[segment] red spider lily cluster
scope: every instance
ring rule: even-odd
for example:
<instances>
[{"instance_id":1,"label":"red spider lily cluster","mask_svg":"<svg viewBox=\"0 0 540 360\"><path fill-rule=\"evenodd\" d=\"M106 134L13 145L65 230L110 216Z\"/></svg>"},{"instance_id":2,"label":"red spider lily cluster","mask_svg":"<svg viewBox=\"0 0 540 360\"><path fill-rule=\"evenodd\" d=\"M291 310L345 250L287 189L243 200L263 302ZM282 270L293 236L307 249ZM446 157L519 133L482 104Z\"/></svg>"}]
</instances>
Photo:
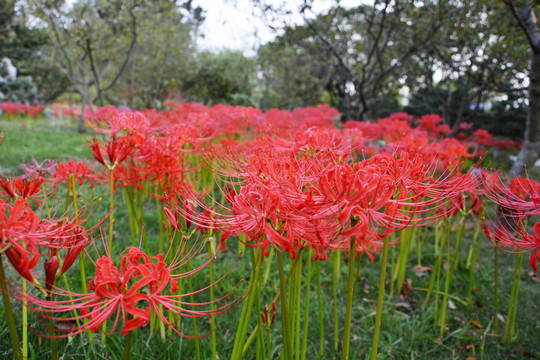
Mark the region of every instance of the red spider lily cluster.
<instances>
[{"instance_id":1,"label":"red spider lily cluster","mask_svg":"<svg viewBox=\"0 0 540 360\"><path fill-rule=\"evenodd\" d=\"M436 211L452 200L456 194L476 186L474 177L452 173L435 179L428 173L429 169L421 155L405 153L398 155L382 154L351 164L340 153L339 148L334 152L330 142L323 147L324 153L315 148L300 146L278 151L268 147L258 149L244 159L233 156L227 157L231 162L218 169L229 186L224 194L229 206L219 205L208 206L194 198L189 199L193 203L177 208L189 222L204 228L218 229L224 232L223 238L236 234L246 234L248 245L266 248L270 245L295 257L297 252L304 247L313 248L316 259L326 260L328 250L349 250L352 241L357 252L365 252L371 257L381 246L380 240L392 232L411 226L420 226L436 221L447 214L450 210ZM233 190L234 184L240 184L240 191ZM204 209L197 212L193 208Z\"/></svg>"},{"instance_id":2,"label":"red spider lily cluster","mask_svg":"<svg viewBox=\"0 0 540 360\"><path fill-rule=\"evenodd\" d=\"M472 163L489 147L516 148L515 143L497 140L487 132L464 124L454 137L438 115L426 115L417 119L405 113L398 113L372 123L346 122L341 130L336 125L337 111L325 105L288 111L274 109L266 112L253 108L221 105L213 106L169 102L165 111L146 110L141 112L107 106L86 114L89 126L101 135L87 141L93 161L37 162L21 165L24 175L16 178L0 178L0 207L0 249L19 275L48 295L26 293L12 282L10 293L46 319L75 324L51 336L66 337L106 327L109 335L118 327L122 336L150 323L152 316L182 336L191 337L178 329L182 317L213 316L234 308L245 296L232 296L236 288L217 299L197 302L192 297L213 287L221 278L198 290L182 291L181 281L204 269L236 238L248 247L259 248L261 262L272 249L293 259L301 258L305 248L315 261L325 261L330 255L344 253L353 258L366 254L371 260L388 246L399 244L400 239L388 243L388 238L396 232L440 222L460 214L482 219L485 198L496 204L500 213L497 219L484 222L483 229L491 241L504 250L516 252L532 252L530 263L536 273L540 256L540 225L531 223L540 213L540 184L530 179L516 178L505 184L496 173L464 168L464 159ZM157 203L160 232L160 251L153 256L147 244L144 252L133 244L117 251L122 244L113 241L114 208L119 206L113 195L121 191L130 216L129 224L133 237L145 238L143 200L148 196ZM96 210L98 201L90 200L79 208L77 186L96 187L110 185L111 207L93 226L87 221ZM90 257L93 275L80 292L61 287L56 280L84 257ZM203 264L190 270L189 265L213 236L220 236L221 243ZM65 210L50 211L48 202L66 184L68 193ZM276 305L272 302L272 310L265 306L260 319L268 328L275 321ZM109 221L109 240L95 241L95 230L100 230L108 215ZM170 246L163 251L163 236ZM52 184L52 193L44 188Z\"/></svg>"},{"instance_id":3,"label":"red spider lily cluster","mask_svg":"<svg viewBox=\"0 0 540 360\"><path fill-rule=\"evenodd\" d=\"M489 239L497 246L506 251L518 253L523 252L531 252L530 261L530 265L536 274L538 268L537 263L540 259L540 222L530 223L536 220L540 213L540 183L528 178L517 177L510 180L509 185L495 179L487 184L487 189L486 194L498 207L497 218L488 220L484 227L484 231Z\"/></svg>"},{"instance_id":4,"label":"red spider lily cluster","mask_svg":"<svg viewBox=\"0 0 540 360\"><path fill-rule=\"evenodd\" d=\"M0 229L1 234L0 247L16 271L24 278L32 283L39 285L35 271L40 259L49 259L56 256L59 251L64 253L64 261L60 274L66 271L73 263L76 257L91 240L91 234L101 222L89 228L84 228L78 224L85 223L87 218L95 211L96 201L89 202L82 207L80 213L76 216L65 213L55 218L44 214L42 203L47 195L42 192L42 186L44 179L34 177L28 178L1 179L2 192L0 196ZM37 211L33 205L38 204ZM49 264L49 274L52 269Z\"/></svg>"},{"instance_id":5,"label":"red spider lily cluster","mask_svg":"<svg viewBox=\"0 0 540 360\"><path fill-rule=\"evenodd\" d=\"M27 105L23 103L14 103L10 101L5 101L7 102L0 103L0 110L2 110L9 119L15 116L27 116L32 117L36 120L38 118L45 107L44 105Z\"/></svg>"}]
</instances>

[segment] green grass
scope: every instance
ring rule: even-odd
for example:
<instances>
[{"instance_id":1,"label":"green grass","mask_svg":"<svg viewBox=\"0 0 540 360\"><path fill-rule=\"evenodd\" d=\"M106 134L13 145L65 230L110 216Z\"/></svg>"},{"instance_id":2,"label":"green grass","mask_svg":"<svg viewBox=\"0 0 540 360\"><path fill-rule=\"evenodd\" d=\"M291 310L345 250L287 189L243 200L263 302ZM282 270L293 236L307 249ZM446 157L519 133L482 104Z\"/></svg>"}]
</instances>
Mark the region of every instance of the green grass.
<instances>
[{"instance_id":1,"label":"green grass","mask_svg":"<svg viewBox=\"0 0 540 360\"><path fill-rule=\"evenodd\" d=\"M509 345L503 345L500 336L493 335L493 245L483 238L477 267L472 306L469 308L454 300L455 309L448 309L448 328L441 340L438 328L434 326L434 296L426 308L422 304L426 293L414 288L428 288L429 278L418 278L412 268L417 262L415 248L411 251L406 276L412 283L413 288L405 299L386 297L379 351L379 359L465 359L469 356L475 359L529 359L540 358L540 323L538 319L540 291L540 284L529 277L528 254L524 257L516 326L517 336ZM18 165L34 157L40 162L46 159L65 160L91 159L91 153L84 142L90 135L78 135L75 123L63 122L59 123L43 119L28 129L19 124L0 120L1 131L7 131L7 137L1 149L0 169L3 176L21 174ZM351 349L351 359L365 359L369 356L374 325L380 263L377 256L372 264L364 255L356 290L353 314ZM149 325L134 331L132 359L195 359L195 342L172 333L163 341L157 332L150 332ZM107 338L106 346L102 346L98 333L92 347L88 342L88 336L81 336L59 340L60 355L67 359L121 359L124 338L117 331ZM340 359L341 353L333 349L332 276L331 262L327 261L321 265L322 275L325 333L325 360ZM240 306L230 312L217 316L217 338L219 359L230 358L241 310ZM510 295L514 254L499 253L500 314L505 316ZM237 295L246 289L251 271L249 256L244 256L229 274L216 287L216 297L229 291L245 278ZM315 270L313 265L310 318L307 359L319 359L319 335ZM132 243L127 218L127 209L119 192L117 199L114 254L118 254ZM472 233L470 229L465 232L461 250L460 265L455 274L451 294L463 300L467 297L468 273L464 267ZM158 251L159 225L154 198L147 198L145 202L145 224L153 254ZM227 272L237 260L237 241L232 237L228 242L229 251L220 254L214 264L215 278ZM341 262L338 302L341 335L345 316L347 265L346 259ZM49 359L49 341L35 334L30 334L30 359ZM108 188L100 187L94 192L83 187L81 198L95 196L103 199L91 222L104 215L108 208ZM12 358L12 351L2 307L0 307L0 358ZM262 294L263 306L271 301L279 284L278 270L274 258L268 283ZM272 329L271 349L274 359L278 358L282 348L281 321L279 311ZM434 267L432 228L428 230L423 248L422 265ZM195 290L207 286L207 274L204 270L193 277ZM202 359L210 359L210 336L200 340ZM46 332L44 321L31 314L30 323L37 331ZM198 319L199 334L210 331L209 318ZM184 320L178 328L189 335L193 335L191 320ZM58 187L55 203L60 208L65 195L66 187ZM76 270L68 273L74 288L79 285L79 275ZM256 359L254 342L246 354L245 359ZM248 337L256 323L258 314L254 309ZM208 300L208 291L197 297L202 301ZM92 269L87 261L87 276L92 276ZM499 323L499 335L504 330L504 323ZM8 277L15 280L15 274L10 270ZM197 261L202 262L205 257L204 252ZM474 327L473 319L482 327Z\"/></svg>"}]
</instances>

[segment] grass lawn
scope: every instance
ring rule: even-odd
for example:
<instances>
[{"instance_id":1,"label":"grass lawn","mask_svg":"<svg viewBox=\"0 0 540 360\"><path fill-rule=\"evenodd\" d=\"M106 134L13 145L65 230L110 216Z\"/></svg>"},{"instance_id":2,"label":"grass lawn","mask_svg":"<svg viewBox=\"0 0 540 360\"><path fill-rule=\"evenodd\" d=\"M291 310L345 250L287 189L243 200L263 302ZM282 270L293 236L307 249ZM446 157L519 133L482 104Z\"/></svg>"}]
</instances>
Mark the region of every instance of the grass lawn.
<instances>
[{"instance_id":1,"label":"grass lawn","mask_svg":"<svg viewBox=\"0 0 540 360\"><path fill-rule=\"evenodd\" d=\"M538 316L540 308L540 283L538 278L532 276L527 253L524 257L516 325L516 336L509 344L503 345L501 339L511 290L515 255L499 252L499 311L500 317L498 335L494 335L494 247L483 235L475 277L472 305L466 306L469 276L465 265L473 233L471 220L468 224L461 246L459 266L455 273L448 310L448 321L444 335L440 336L434 317L436 297L433 293L427 306L422 305L430 282L431 271L418 272L413 269L419 262L416 247L411 248L406 275L406 297L386 297L379 350L379 359L540 359L540 321ZM0 173L4 176L21 175L19 164L30 162L33 155L39 163L46 159L63 160L92 160L90 151L85 143L93 136L98 136L91 130L85 135L78 134L76 124L68 121L42 119L28 127L19 122L0 121L0 129L8 134L0 150ZM354 299L351 350L351 359L365 359L369 357L374 326L380 267L380 257L376 256L373 262L363 255ZM337 352L334 347L334 333L332 281L332 268L330 260L321 263L321 276L325 342L323 357L319 353L319 317L314 264L310 303L307 359L341 359L340 339ZM167 331L163 340L157 328L151 331L151 326L144 326L133 333L132 359L196 359L196 342ZM95 333L92 345L87 334L59 340L60 355L65 359L117 359L122 357L124 337L117 331L106 338L105 346L99 333ZM238 254L238 242L232 238L228 240L228 251L221 253L214 263L215 278L234 268L215 288L215 297L226 294L245 279L237 292L238 296L246 289L251 272L250 251L243 255L234 267ZM232 350L242 305L216 317L216 330L218 358L228 359ZM116 196L114 253L118 254L131 244L132 238L129 226L125 197L120 191ZM158 252L160 233L155 199L148 197L144 203L145 225L149 246L153 255ZM337 297L339 335L341 340L345 315L347 272L347 261L344 256L341 260ZM262 306L271 302L280 283L275 257L270 266L268 279L261 295ZM80 198L98 197L103 199L90 222L106 214L108 207L108 187L99 185L95 190L81 188ZM46 338L30 332L29 345L31 359L49 359L49 344ZM436 258L433 252L434 226L427 229L421 254L421 265L433 268ZM3 307L0 307L0 357L8 359L13 356ZM278 310L276 321L271 330L271 358L278 358L282 348L281 316ZM211 336L200 339L200 359L209 359L211 355L210 344ZM208 286L207 270L193 276L193 290ZM31 313L29 317L30 326L38 332L46 332L44 321ZM194 336L192 319L184 318L177 328L188 335ZM60 186L57 190L53 205L61 209L67 188ZM199 334L205 334L211 330L208 317L196 321ZM76 290L80 283L78 271L67 272L69 281ZM255 341L245 354L245 359L255 359ZM248 335L257 323L258 310L255 306ZM13 301L20 333L20 304ZM192 266L203 263L207 258L204 250ZM204 292L195 300L208 301L208 292ZM86 262L87 279L93 274L90 264ZM392 251L390 249L387 280L390 277ZM17 279L13 271L8 271L8 279ZM444 276L439 287L443 292ZM455 244L452 231L451 247ZM286 270L291 265L287 259ZM304 263L304 278L307 263ZM399 245L395 249L396 257Z\"/></svg>"}]
</instances>

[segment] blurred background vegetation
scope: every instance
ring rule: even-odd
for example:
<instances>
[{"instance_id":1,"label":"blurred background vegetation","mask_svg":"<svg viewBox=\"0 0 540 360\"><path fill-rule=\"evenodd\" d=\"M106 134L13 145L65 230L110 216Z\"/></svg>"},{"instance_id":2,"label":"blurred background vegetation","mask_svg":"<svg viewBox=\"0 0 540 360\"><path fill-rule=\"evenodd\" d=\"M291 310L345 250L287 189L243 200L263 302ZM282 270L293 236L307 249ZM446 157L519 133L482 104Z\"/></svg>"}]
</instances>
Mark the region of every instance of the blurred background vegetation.
<instances>
[{"instance_id":1,"label":"blurred background vegetation","mask_svg":"<svg viewBox=\"0 0 540 360\"><path fill-rule=\"evenodd\" d=\"M86 0L64 1L38 0L0 0L0 101L38 102L47 103L57 100L71 100L92 107L110 104L138 109L163 107L167 100L254 106L264 109L309 106L326 103L336 107L346 119L363 120L380 118L394 112L405 111L414 115L438 112L454 130L463 122L470 122L495 134L517 139L523 136L528 102L529 48L526 37L504 3L488 1L376 1L346 8L336 1L322 11L314 11L313 1L299 1L297 6L285 6L277 0L251 2L275 33L274 39L261 45L250 55L238 50L209 51L198 47L207 4L194 5L193 1L147 0Z\"/></svg>"}]
</instances>

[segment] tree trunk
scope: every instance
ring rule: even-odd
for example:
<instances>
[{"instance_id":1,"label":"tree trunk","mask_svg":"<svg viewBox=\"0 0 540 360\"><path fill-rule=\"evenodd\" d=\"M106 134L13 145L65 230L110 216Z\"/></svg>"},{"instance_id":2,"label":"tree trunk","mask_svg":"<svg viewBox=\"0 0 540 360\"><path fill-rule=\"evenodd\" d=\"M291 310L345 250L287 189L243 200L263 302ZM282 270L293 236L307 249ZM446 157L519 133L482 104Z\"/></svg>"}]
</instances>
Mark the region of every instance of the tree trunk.
<instances>
[{"instance_id":1,"label":"tree trunk","mask_svg":"<svg viewBox=\"0 0 540 360\"><path fill-rule=\"evenodd\" d=\"M526 129L524 137L524 142L517 159L511 171L516 175L521 175L525 174L527 168L531 168L540 156L540 54L532 50L532 54L530 72L530 79L528 99L529 103L526 124Z\"/></svg>"}]
</instances>

